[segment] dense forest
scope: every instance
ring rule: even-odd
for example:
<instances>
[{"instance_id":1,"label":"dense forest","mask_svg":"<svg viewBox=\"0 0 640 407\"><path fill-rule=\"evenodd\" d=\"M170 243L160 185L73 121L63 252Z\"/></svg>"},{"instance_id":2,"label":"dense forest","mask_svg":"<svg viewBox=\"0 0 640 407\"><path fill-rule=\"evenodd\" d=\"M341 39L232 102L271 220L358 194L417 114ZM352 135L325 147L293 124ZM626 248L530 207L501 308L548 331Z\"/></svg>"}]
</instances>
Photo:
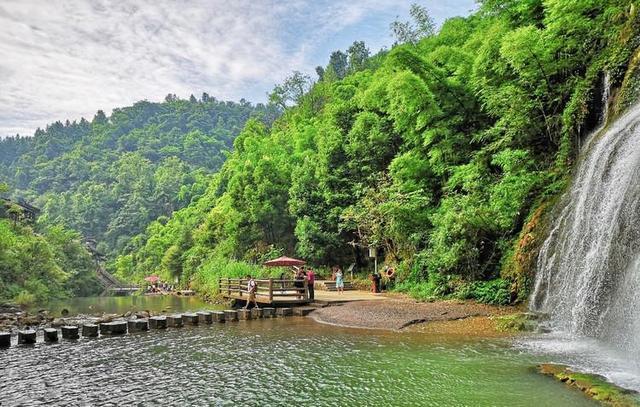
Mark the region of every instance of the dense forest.
<instances>
[{"instance_id":1,"label":"dense forest","mask_svg":"<svg viewBox=\"0 0 640 407\"><path fill-rule=\"evenodd\" d=\"M7 216L0 216L3 249L0 255L0 298L14 298L20 294L20 301L41 300L63 296L96 293L101 290L95 279L95 265L85 247L84 240L91 239L98 242L98 251L114 257L133 237L144 231L149 222L172 213L196 199L204 192L212 174L220 168L237 135L250 117L269 125L281 113L276 106L253 105L243 100L238 103L219 101L205 93L200 99L181 100L169 94L164 103L139 102L130 107L118 108L108 117L100 110L90 122L83 119L78 122L55 123L35 132L33 137L11 137L0 140L0 181L7 185L0 195L28 201L42 209L36 225L20 221L10 222Z\"/></svg>"},{"instance_id":2,"label":"dense forest","mask_svg":"<svg viewBox=\"0 0 640 407\"><path fill-rule=\"evenodd\" d=\"M392 49L370 56L364 44L356 42L347 52L334 52L327 67L319 67L317 82L297 73L275 88L270 100L287 108L282 117L270 127L251 119L233 144L235 148L202 197L172 216L151 223L145 233L135 238L116 262L116 270L122 277L137 278L152 272L215 291L216 275L239 272L277 253L296 254L320 266L357 264L362 271L370 267L364 247L380 247L385 263L399 269L399 288L421 298L452 296L502 304L526 298L531 258L544 226L543 215L566 186L579 143L600 122L604 76L615 89L623 82L632 55L639 43L637 7L630 1L558 0L485 0L471 17L450 19L436 32L427 12L417 5L412 8L413 21L391 24L398 41Z\"/></svg>"},{"instance_id":3,"label":"dense forest","mask_svg":"<svg viewBox=\"0 0 640 407\"><path fill-rule=\"evenodd\" d=\"M169 216L175 210L185 206L204 191L209 174L219 169L236 136L250 117L256 117L268 124L278 115L278 109L261 105L255 106L243 100L239 103L219 101L203 93L201 100L181 100L169 94L164 103L139 102L130 107L118 108L108 117L100 110L90 122L83 119L78 122L57 122L37 131L33 137L12 137L0 141L0 181L6 182L12 188L14 196L25 198L43 210L40 221L47 225L62 224L98 241L100 250L112 255L121 250L129 239L143 231L149 222L161 216Z\"/></svg>"},{"instance_id":4,"label":"dense forest","mask_svg":"<svg viewBox=\"0 0 640 407\"><path fill-rule=\"evenodd\" d=\"M437 31L426 9L413 5L410 21L390 24L397 41L392 48L371 55L365 44L356 40L348 50L332 52L327 66L316 68L317 80L298 72L273 89L268 106L219 102L212 98L181 100L170 96L164 104L141 102L129 108L116 109L109 118L100 113L90 122L55 124L31 138L13 138L0 142L0 172L19 195L27 197L43 207L42 225L62 224L98 239L113 259L109 268L123 279L139 281L151 272L207 292L215 292L217 276L267 272L256 265L277 254L299 255L318 267L355 264L364 274L373 267L366 248L377 247L383 263L398 269L398 288L419 298L456 297L503 304L525 299L531 276L531 266L551 208L568 183L579 146L599 122L607 101L602 100L604 83L616 90L633 79L640 42L637 4L628 0L483 0L474 15L449 19Z\"/></svg>"}]
</instances>

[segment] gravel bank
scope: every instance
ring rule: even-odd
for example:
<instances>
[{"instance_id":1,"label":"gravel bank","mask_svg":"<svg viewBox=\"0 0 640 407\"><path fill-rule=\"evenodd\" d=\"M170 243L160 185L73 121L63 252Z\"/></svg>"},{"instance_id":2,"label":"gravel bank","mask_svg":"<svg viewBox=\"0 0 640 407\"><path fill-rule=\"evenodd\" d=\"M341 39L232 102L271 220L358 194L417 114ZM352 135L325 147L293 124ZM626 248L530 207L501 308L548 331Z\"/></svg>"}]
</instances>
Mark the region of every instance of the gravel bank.
<instances>
[{"instance_id":1,"label":"gravel bank","mask_svg":"<svg viewBox=\"0 0 640 407\"><path fill-rule=\"evenodd\" d=\"M416 324L440 321L451 321L474 317L486 317L509 314L515 311L512 307L499 307L467 301L443 301L424 303L407 300L390 299L385 301L356 301L320 309L309 315L318 322L349 327L375 329L400 330Z\"/></svg>"}]
</instances>

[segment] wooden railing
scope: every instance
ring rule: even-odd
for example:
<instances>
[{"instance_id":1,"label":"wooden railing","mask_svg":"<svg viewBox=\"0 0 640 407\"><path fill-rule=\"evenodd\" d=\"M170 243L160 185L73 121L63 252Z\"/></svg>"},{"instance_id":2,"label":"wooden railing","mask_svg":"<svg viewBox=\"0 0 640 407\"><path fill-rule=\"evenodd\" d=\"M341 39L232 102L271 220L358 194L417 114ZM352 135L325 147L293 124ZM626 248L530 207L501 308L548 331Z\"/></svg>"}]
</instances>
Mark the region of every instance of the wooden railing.
<instances>
[{"instance_id":1,"label":"wooden railing","mask_svg":"<svg viewBox=\"0 0 640 407\"><path fill-rule=\"evenodd\" d=\"M274 299L282 301L289 299L304 301L308 301L308 280L301 280L257 279L253 281L257 283L256 297L262 297L259 301L273 303ZM247 289L248 279L226 278L219 278L219 290L221 294L227 297L241 298L246 297L248 300L249 294ZM295 283L302 284L302 287L296 287Z\"/></svg>"}]
</instances>

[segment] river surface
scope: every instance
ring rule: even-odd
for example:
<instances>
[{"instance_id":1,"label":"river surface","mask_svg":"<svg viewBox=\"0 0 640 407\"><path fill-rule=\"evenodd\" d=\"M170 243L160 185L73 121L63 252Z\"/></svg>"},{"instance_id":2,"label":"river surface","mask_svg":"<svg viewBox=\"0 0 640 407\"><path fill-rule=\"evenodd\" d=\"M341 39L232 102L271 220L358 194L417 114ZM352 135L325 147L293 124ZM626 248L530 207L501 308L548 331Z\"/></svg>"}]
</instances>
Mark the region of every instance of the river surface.
<instances>
[{"instance_id":1,"label":"river surface","mask_svg":"<svg viewBox=\"0 0 640 407\"><path fill-rule=\"evenodd\" d=\"M595 404L581 393L551 379L537 374L532 368L536 363L547 361L546 357L514 347L510 339L461 339L457 337L347 329L319 324L308 318L291 317L189 327L111 337L29 346L16 346L0 351L0 405L170 405L353 406L589 406Z\"/></svg>"},{"instance_id":2,"label":"river surface","mask_svg":"<svg viewBox=\"0 0 640 407\"><path fill-rule=\"evenodd\" d=\"M42 309L47 309L53 316L61 316L62 310L65 309L69 311L69 315L88 314L100 314L105 313L124 314L129 311L150 311L154 313L158 313L163 311L172 312L180 312L192 310L211 309L216 307L202 301L199 297L193 296L155 295L145 296L134 295L130 296L94 297L79 297L53 301L45 304L40 304L27 309L32 312Z\"/></svg>"}]
</instances>

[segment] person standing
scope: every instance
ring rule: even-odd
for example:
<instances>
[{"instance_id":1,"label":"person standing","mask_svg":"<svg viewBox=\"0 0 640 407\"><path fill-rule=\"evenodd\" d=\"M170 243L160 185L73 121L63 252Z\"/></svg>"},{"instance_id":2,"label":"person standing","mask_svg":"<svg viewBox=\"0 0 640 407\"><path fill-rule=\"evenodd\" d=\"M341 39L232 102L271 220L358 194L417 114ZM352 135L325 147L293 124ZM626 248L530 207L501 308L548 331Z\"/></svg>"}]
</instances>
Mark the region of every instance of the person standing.
<instances>
[{"instance_id":1,"label":"person standing","mask_svg":"<svg viewBox=\"0 0 640 407\"><path fill-rule=\"evenodd\" d=\"M336 288L338 292L343 294L344 292L344 285L343 274L342 270L338 267L336 267L335 278L336 284Z\"/></svg>"},{"instance_id":2,"label":"person standing","mask_svg":"<svg viewBox=\"0 0 640 407\"><path fill-rule=\"evenodd\" d=\"M309 298L312 302L313 301L315 297L314 292L315 274L312 268L309 267L307 270L307 278Z\"/></svg>"},{"instance_id":3,"label":"person standing","mask_svg":"<svg viewBox=\"0 0 640 407\"><path fill-rule=\"evenodd\" d=\"M256 299L257 286L257 282L254 280L252 276L248 275L247 278L248 278L247 289L249 297L244 308L244 309L248 309L249 304L253 301L255 309L259 309Z\"/></svg>"}]
</instances>

